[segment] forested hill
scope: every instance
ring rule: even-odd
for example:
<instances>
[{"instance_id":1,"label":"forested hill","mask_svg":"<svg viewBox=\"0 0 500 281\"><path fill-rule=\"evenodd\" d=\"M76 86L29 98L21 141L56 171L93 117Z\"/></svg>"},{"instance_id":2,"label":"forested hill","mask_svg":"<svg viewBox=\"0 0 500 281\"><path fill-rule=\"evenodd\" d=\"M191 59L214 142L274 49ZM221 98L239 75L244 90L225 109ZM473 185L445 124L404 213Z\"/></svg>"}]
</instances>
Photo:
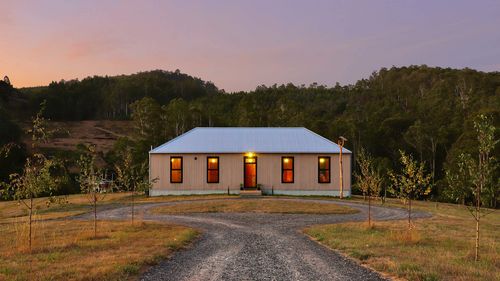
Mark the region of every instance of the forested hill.
<instances>
[{"instance_id":1,"label":"forested hill","mask_svg":"<svg viewBox=\"0 0 500 281\"><path fill-rule=\"evenodd\" d=\"M174 98L181 98L188 101L205 96L209 96L219 93L217 87L212 83L182 73L178 70L173 72L158 70L129 75L111 76L102 77L98 76L89 77L80 81L76 80L55 82L45 87L24 88L20 90L31 99L35 107L43 100L47 100L46 116L54 120L79 120L102 119L127 119L130 114L129 105L136 100L148 96L153 98L161 103L167 103ZM36 108L31 109L36 112Z\"/></svg>"},{"instance_id":2,"label":"forested hill","mask_svg":"<svg viewBox=\"0 0 500 281\"><path fill-rule=\"evenodd\" d=\"M495 127L500 128L500 72L485 73L469 69L461 70L422 66L410 66L380 70L352 85L328 87L314 84L308 86L286 85L260 86L249 92L225 93L212 84L179 72L154 71L114 77L93 77L77 81L54 82L46 87L22 89L20 94L30 106L26 108L27 116L34 114L42 100L47 100L46 116L54 120L87 120L92 119L133 120L137 130L131 133L132 139L140 140L136 149L138 161L145 161L149 147L158 145L196 126L304 126L332 140L341 135L349 138L346 147L356 152L361 146L375 156L379 170L396 169L400 149L410 152L418 160L424 161L430 173L435 174L435 181L439 182L443 178L445 166L451 166L460 152L478 152L472 122L479 113L484 113L492 117ZM498 145L494 155L500 155Z\"/></svg>"}]
</instances>

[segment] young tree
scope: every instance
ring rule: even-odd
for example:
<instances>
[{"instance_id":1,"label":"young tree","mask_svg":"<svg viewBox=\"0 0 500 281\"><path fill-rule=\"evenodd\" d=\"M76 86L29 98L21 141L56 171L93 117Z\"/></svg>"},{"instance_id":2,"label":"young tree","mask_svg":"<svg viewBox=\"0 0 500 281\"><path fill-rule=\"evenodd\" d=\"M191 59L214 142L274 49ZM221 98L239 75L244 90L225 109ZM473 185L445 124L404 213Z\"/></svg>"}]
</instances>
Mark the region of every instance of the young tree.
<instances>
[{"instance_id":1,"label":"young tree","mask_svg":"<svg viewBox=\"0 0 500 281\"><path fill-rule=\"evenodd\" d=\"M57 182L51 175L50 169L54 165L54 161L48 160L41 154L37 154L27 159L22 174L10 174L10 184L15 192L14 194L14 198L24 205L28 210L29 240L29 250L31 253L32 247L32 230L33 216L35 208L33 199L45 194L52 195L52 192L57 188Z\"/></svg>"},{"instance_id":2,"label":"young tree","mask_svg":"<svg viewBox=\"0 0 500 281\"><path fill-rule=\"evenodd\" d=\"M372 197L379 196L381 188L382 182L382 178L378 172L374 169L373 164L373 159L369 153L368 153L362 148L357 155L357 161L360 171L360 172L355 175L359 187L362 191L364 196L368 196L368 226L371 227L371 201Z\"/></svg>"},{"instance_id":3,"label":"young tree","mask_svg":"<svg viewBox=\"0 0 500 281\"><path fill-rule=\"evenodd\" d=\"M88 200L91 204L93 208L94 218L94 222L93 226L94 230L94 238L98 237L97 236L97 203L104 198L104 194L101 194L100 191L99 186L102 179L102 173L95 167L96 156L95 145L86 145L84 153L80 154L80 158L77 162L80 169L80 173L78 179L80 186L81 192L86 194Z\"/></svg>"},{"instance_id":4,"label":"young tree","mask_svg":"<svg viewBox=\"0 0 500 281\"><path fill-rule=\"evenodd\" d=\"M28 210L29 240L29 250L31 253L32 247L32 229L34 209L34 198L44 195L52 196L58 185L57 179L51 175L51 168L57 164L57 160L49 160L43 154L37 153L27 158L23 170L21 174L10 174L9 190L13 191L14 198L24 205ZM48 130L48 122L43 116L45 109L45 101L40 104L40 110L32 120L32 127L28 132L32 137L32 148L35 149L39 144L47 142L51 138L53 131ZM50 203L49 199L46 203Z\"/></svg>"},{"instance_id":5,"label":"young tree","mask_svg":"<svg viewBox=\"0 0 500 281\"><path fill-rule=\"evenodd\" d=\"M473 165L473 161L470 155L463 153L458 156L457 162L452 165L446 168L445 173L445 178L448 188L444 190L444 195L448 198L463 205L465 205L472 196L471 185L472 187L472 179L470 173L470 166Z\"/></svg>"},{"instance_id":6,"label":"young tree","mask_svg":"<svg viewBox=\"0 0 500 281\"><path fill-rule=\"evenodd\" d=\"M53 136L56 130L48 130L48 123L49 119L44 118L43 115L46 109L46 99L40 104L40 108L35 117L32 118L32 125L28 132L31 136L32 144L32 148L35 149L39 144L43 143L47 143Z\"/></svg>"},{"instance_id":7,"label":"young tree","mask_svg":"<svg viewBox=\"0 0 500 281\"><path fill-rule=\"evenodd\" d=\"M117 176L116 180L119 187L123 190L128 191L132 191L131 208L131 215L132 225L134 222L135 188L137 184L136 181L136 172L134 171L132 155L131 149L127 148L124 152L122 161L117 161L114 166Z\"/></svg>"},{"instance_id":8,"label":"young tree","mask_svg":"<svg viewBox=\"0 0 500 281\"><path fill-rule=\"evenodd\" d=\"M132 192L131 201L131 216L132 224L134 223L135 211L135 197L138 193L147 191L151 186L149 181L148 170L148 163L138 163L134 165L133 160L133 156L132 149L128 148L123 151L123 160L116 163L115 168L117 175L116 181L122 190L130 191Z\"/></svg>"},{"instance_id":9,"label":"young tree","mask_svg":"<svg viewBox=\"0 0 500 281\"><path fill-rule=\"evenodd\" d=\"M488 213L482 212L483 200L482 196L484 191L487 190L494 193L498 192L498 182L493 178L494 170L496 169L495 158L489 154L492 152L499 140L495 140L495 126L493 126L487 116L481 114L474 122L474 127L477 133L478 147L478 160L477 162L469 158L466 163L467 164L472 184L468 185L473 195L474 199L473 205L468 208L475 221L476 225L475 252L475 261L479 261L480 225L480 219Z\"/></svg>"},{"instance_id":10,"label":"young tree","mask_svg":"<svg viewBox=\"0 0 500 281\"><path fill-rule=\"evenodd\" d=\"M148 163L143 163L138 166L136 166L136 171L134 179L135 186L134 187L134 192L138 193L139 192L144 194L145 193L151 188L152 188L152 184L158 181L158 178L152 179L150 182L148 171L149 167Z\"/></svg>"},{"instance_id":11,"label":"young tree","mask_svg":"<svg viewBox=\"0 0 500 281\"><path fill-rule=\"evenodd\" d=\"M425 167L424 163L418 163L411 155L407 155L405 152L400 150L402 169L401 174L396 174L392 172L388 172L392 183L391 189L396 196L408 202L408 229L411 229L411 208L412 200L418 199L420 196L429 194L431 190L430 180L432 176L425 173Z\"/></svg>"}]
</instances>

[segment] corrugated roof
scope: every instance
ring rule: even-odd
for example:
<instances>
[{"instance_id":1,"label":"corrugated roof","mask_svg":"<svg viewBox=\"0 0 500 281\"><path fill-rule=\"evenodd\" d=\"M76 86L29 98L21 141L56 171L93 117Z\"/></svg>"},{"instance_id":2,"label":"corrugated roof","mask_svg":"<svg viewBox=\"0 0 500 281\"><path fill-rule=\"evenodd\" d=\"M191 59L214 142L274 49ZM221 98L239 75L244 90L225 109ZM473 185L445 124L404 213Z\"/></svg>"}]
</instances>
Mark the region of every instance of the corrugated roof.
<instances>
[{"instance_id":1,"label":"corrugated roof","mask_svg":"<svg viewBox=\"0 0 500 281\"><path fill-rule=\"evenodd\" d=\"M244 153L248 152L263 153L339 153L339 146L335 143L303 127L281 127L277 128L267 127L199 127L193 129L182 135L152 150L150 153ZM352 153L344 148L343 153Z\"/></svg>"}]
</instances>

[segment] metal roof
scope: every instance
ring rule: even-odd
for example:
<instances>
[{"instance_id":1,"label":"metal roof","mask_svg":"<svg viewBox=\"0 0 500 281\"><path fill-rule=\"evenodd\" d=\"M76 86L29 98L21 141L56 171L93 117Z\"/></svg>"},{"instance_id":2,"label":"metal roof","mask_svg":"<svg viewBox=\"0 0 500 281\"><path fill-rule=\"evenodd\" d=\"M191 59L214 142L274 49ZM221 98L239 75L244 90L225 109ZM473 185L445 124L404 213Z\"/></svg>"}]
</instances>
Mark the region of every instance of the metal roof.
<instances>
[{"instance_id":1,"label":"metal roof","mask_svg":"<svg viewBox=\"0 0 500 281\"><path fill-rule=\"evenodd\" d=\"M244 153L248 152L263 153L340 153L339 145L303 127L197 127L150 151L150 153ZM343 148L343 153L352 153L348 150Z\"/></svg>"}]
</instances>

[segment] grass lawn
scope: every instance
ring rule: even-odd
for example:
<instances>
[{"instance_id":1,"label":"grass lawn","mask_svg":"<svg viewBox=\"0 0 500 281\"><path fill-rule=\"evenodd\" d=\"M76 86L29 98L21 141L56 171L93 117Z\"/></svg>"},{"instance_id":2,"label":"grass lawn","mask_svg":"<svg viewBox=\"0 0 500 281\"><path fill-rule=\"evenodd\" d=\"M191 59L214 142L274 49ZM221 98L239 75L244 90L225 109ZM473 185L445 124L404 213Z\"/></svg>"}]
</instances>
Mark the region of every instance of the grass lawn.
<instances>
[{"instance_id":1,"label":"grass lawn","mask_svg":"<svg viewBox=\"0 0 500 281\"><path fill-rule=\"evenodd\" d=\"M133 227L129 221L98 221L98 239L93 238L92 221L83 221L63 220L64 217L90 212L91 208L85 195L71 195L64 198L65 204L46 204L47 198L34 199L35 206L33 251L30 255L27 248L28 227L27 223L27 209L16 201L8 201L0 202L0 280L125 280L138 274L143 267L152 264L167 256L173 251L184 246L197 236L198 232L190 228L173 225L137 222ZM214 196L170 196L150 198L143 196L136 196L136 203L180 201L188 199L193 200L228 197L221 195ZM108 193L98 206L106 206L128 204L131 193ZM43 221L52 218L59 218L59 221Z\"/></svg>"},{"instance_id":2,"label":"grass lawn","mask_svg":"<svg viewBox=\"0 0 500 281\"><path fill-rule=\"evenodd\" d=\"M37 213L39 219L58 218L80 214L90 211L90 205L86 195L78 194L74 195L63 196L57 197L65 204L53 203L47 206L47 198L38 198L34 199L35 213ZM16 201L0 201L0 223L9 222L14 222L19 218L26 216L28 212L24 205ZM100 202L101 205L106 204L115 203L130 195L127 193L114 193L112 194L107 194L104 198L102 202Z\"/></svg>"},{"instance_id":3,"label":"grass lawn","mask_svg":"<svg viewBox=\"0 0 500 281\"><path fill-rule=\"evenodd\" d=\"M475 223L468 211L462 206L450 204L427 202L414 202L415 209L425 210L433 214L432 218L414 220L415 227L409 235L406 229L406 221L376 222L374 227L370 229L365 223L346 223L342 224L313 226L303 231L321 243L354 258L378 271L393 276L413 280L500 280L500 215L497 211L484 217L481 226L481 238L480 262L474 262ZM397 200L390 200L387 205L399 207L405 207ZM358 198L351 201L360 201Z\"/></svg>"},{"instance_id":4,"label":"grass lawn","mask_svg":"<svg viewBox=\"0 0 500 281\"><path fill-rule=\"evenodd\" d=\"M44 219L61 218L85 213L91 211L91 207L85 195L79 194L58 197L65 204L54 203L47 205L47 198L38 198L34 200L35 211L40 219ZM135 200L137 204L155 202L169 202L187 200L224 199L222 198L235 198L235 196L221 195L209 195L187 196L167 196L149 197L142 195L136 195ZM25 207L17 201L0 201L0 223L14 222L19 218L25 217L28 213ZM128 204L131 199L131 193L111 193L105 195L98 205L101 206L116 204Z\"/></svg>"},{"instance_id":5,"label":"grass lawn","mask_svg":"<svg viewBox=\"0 0 500 281\"><path fill-rule=\"evenodd\" d=\"M27 227L25 223L6 223L0 224L0 232L3 236L0 240L0 280L126 280L140 273L144 266L151 265L168 256L171 252L184 246L197 236L197 231L186 227L163 224L137 222L133 227L129 221L124 222L98 221L98 239L93 238L93 223L89 221L37 221L35 227L33 250L30 255L27 248Z\"/></svg>"},{"instance_id":6,"label":"grass lawn","mask_svg":"<svg viewBox=\"0 0 500 281\"><path fill-rule=\"evenodd\" d=\"M236 200L231 200L207 202L191 202L188 204L179 204L154 208L152 211L156 213L168 214L189 213L212 213L216 212L235 213L249 212L260 213L284 213L307 214L346 214L355 213L358 211L351 208L330 203L303 202L287 200L265 199L258 200L246 199L240 199Z\"/></svg>"}]
</instances>

